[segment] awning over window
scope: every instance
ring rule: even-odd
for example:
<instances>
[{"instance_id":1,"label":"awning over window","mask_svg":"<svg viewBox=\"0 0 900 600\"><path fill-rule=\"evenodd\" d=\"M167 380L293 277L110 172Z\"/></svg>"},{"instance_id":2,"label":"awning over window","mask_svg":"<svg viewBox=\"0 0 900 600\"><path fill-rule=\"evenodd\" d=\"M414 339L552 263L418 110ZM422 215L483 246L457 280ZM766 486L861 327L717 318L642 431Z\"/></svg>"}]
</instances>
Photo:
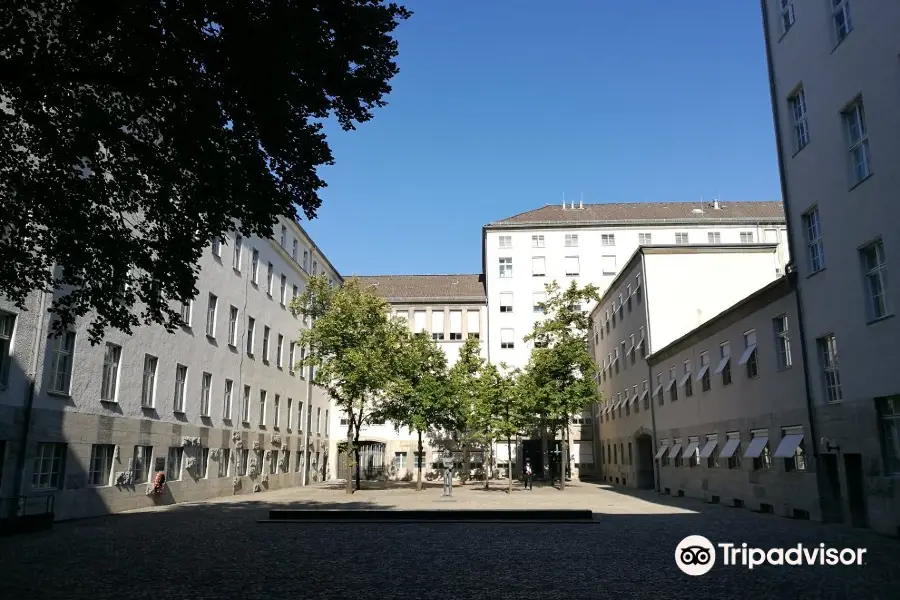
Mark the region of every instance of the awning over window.
<instances>
[{"instance_id":1,"label":"awning over window","mask_svg":"<svg viewBox=\"0 0 900 600\"><path fill-rule=\"evenodd\" d=\"M635 345L630 346L626 352L626 356L631 354L637 347L636 343Z\"/></svg>"},{"instance_id":2,"label":"awning over window","mask_svg":"<svg viewBox=\"0 0 900 600\"><path fill-rule=\"evenodd\" d=\"M696 379L696 381L701 382L703 378L707 373L709 369L709 364L707 364L702 366L702 367L698 373Z\"/></svg>"},{"instance_id":3,"label":"awning over window","mask_svg":"<svg viewBox=\"0 0 900 600\"><path fill-rule=\"evenodd\" d=\"M667 391L672 389L672 388L676 383L677 380L675 379L670 379L666 385L666 387Z\"/></svg>"},{"instance_id":4,"label":"awning over window","mask_svg":"<svg viewBox=\"0 0 900 600\"><path fill-rule=\"evenodd\" d=\"M682 446L680 443L677 443L673 445L669 455L670 458L673 459L677 458L681 450Z\"/></svg>"},{"instance_id":5,"label":"awning over window","mask_svg":"<svg viewBox=\"0 0 900 600\"><path fill-rule=\"evenodd\" d=\"M631 397L631 404L635 404L638 402L639 398L640 397L636 394Z\"/></svg>"},{"instance_id":6,"label":"awning over window","mask_svg":"<svg viewBox=\"0 0 900 600\"><path fill-rule=\"evenodd\" d=\"M722 358L716 369L715 374L717 375L721 374L724 370L730 359L730 356L725 356L727 357Z\"/></svg>"},{"instance_id":7,"label":"awning over window","mask_svg":"<svg viewBox=\"0 0 900 600\"><path fill-rule=\"evenodd\" d=\"M727 459L731 458L734 454L737 448L740 444L740 438L729 438L723 446L721 451L719 457L723 459Z\"/></svg>"},{"instance_id":8,"label":"awning over window","mask_svg":"<svg viewBox=\"0 0 900 600\"><path fill-rule=\"evenodd\" d=\"M670 447L666 444L663 444L658 450L654 458L656 459L660 459L665 453L668 449Z\"/></svg>"},{"instance_id":9,"label":"awning over window","mask_svg":"<svg viewBox=\"0 0 900 600\"><path fill-rule=\"evenodd\" d=\"M707 441L703 448L701 449L700 456L702 458L709 458L712 454L717 446L718 439L714 439Z\"/></svg>"},{"instance_id":10,"label":"awning over window","mask_svg":"<svg viewBox=\"0 0 900 600\"><path fill-rule=\"evenodd\" d=\"M640 396L640 399L643 400L649 395L649 390L644 390Z\"/></svg>"},{"instance_id":11,"label":"awning over window","mask_svg":"<svg viewBox=\"0 0 900 600\"><path fill-rule=\"evenodd\" d=\"M739 361L738 365L745 365L749 360L751 356L756 349L756 345L752 344L746 348Z\"/></svg>"},{"instance_id":12,"label":"awning over window","mask_svg":"<svg viewBox=\"0 0 900 600\"><path fill-rule=\"evenodd\" d=\"M663 386L660 383L654 390L654 396L657 396L660 392L661 391Z\"/></svg>"},{"instance_id":13,"label":"awning over window","mask_svg":"<svg viewBox=\"0 0 900 600\"><path fill-rule=\"evenodd\" d=\"M696 451L699 445L699 441L691 441L688 445L684 451L684 456L689 457Z\"/></svg>"},{"instance_id":14,"label":"awning over window","mask_svg":"<svg viewBox=\"0 0 900 600\"><path fill-rule=\"evenodd\" d=\"M751 441L743 458L753 458L751 459L759 458L768 442L768 436L760 436L758 437L754 437Z\"/></svg>"},{"instance_id":15,"label":"awning over window","mask_svg":"<svg viewBox=\"0 0 900 600\"><path fill-rule=\"evenodd\" d=\"M686 372L680 381L679 380L679 385L680 387L684 387L686 383L690 378L692 374L691 372L687 372L687 374Z\"/></svg>"},{"instance_id":16,"label":"awning over window","mask_svg":"<svg viewBox=\"0 0 900 600\"><path fill-rule=\"evenodd\" d=\"M788 434L783 437L774 454L774 458L788 458L793 456L803 439L803 433L795 433L793 434Z\"/></svg>"}]
</instances>

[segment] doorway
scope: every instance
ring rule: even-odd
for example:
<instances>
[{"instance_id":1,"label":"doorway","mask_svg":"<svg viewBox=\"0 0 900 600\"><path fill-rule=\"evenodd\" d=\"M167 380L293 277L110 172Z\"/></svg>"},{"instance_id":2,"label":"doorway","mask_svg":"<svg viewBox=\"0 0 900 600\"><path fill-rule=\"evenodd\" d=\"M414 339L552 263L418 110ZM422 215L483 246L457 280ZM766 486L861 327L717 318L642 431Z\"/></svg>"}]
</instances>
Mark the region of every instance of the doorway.
<instances>
[{"instance_id":1,"label":"doorway","mask_svg":"<svg viewBox=\"0 0 900 600\"><path fill-rule=\"evenodd\" d=\"M653 446L652 439L649 434L642 434L635 437L637 463L636 464L637 488L642 489L654 489L655 485L654 476L654 469Z\"/></svg>"},{"instance_id":2,"label":"doorway","mask_svg":"<svg viewBox=\"0 0 900 600\"><path fill-rule=\"evenodd\" d=\"M823 520L826 522L843 522L843 513L839 471L838 464L838 458L836 454L826 454L820 456L822 467L822 472L824 481L822 482L823 506Z\"/></svg>"},{"instance_id":3,"label":"doorway","mask_svg":"<svg viewBox=\"0 0 900 600\"><path fill-rule=\"evenodd\" d=\"M867 527L868 523L865 496L865 478L861 454L844 454L844 464L847 483L850 524L855 527Z\"/></svg>"}]
</instances>

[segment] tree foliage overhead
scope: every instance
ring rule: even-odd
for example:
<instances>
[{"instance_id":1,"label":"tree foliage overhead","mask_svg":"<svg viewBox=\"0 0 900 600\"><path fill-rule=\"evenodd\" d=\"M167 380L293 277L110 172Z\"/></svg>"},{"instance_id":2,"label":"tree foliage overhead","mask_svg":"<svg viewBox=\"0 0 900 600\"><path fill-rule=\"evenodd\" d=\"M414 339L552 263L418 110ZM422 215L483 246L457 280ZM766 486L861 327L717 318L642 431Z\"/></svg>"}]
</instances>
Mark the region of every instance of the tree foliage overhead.
<instances>
[{"instance_id":1,"label":"tree foliage overhead","mask_svg":"<svg viewBox=\"0 0 900 600\"><path fill-rule=\"evenodd\" d=\"M52 307L63 327L94 309L90 337L97 342L108 325L127 332L141 323L159 322L173 329L180 319L169 303L194 297L198 258L211 241L238 224L243 234L270 237L277 218L313 218L321 202L317 192L325 185L316 168L333 163L321 122L332 116L346 130L371 118L373 109L384 105L391 78L397 73L395 27L412 14L400 5L376 0L235 1L167 0L103 3L80 0L17 0L0 3L0 220L0 291L21 307L27 294L36 288L61 290Z\"/></svg>"}]
</instances>

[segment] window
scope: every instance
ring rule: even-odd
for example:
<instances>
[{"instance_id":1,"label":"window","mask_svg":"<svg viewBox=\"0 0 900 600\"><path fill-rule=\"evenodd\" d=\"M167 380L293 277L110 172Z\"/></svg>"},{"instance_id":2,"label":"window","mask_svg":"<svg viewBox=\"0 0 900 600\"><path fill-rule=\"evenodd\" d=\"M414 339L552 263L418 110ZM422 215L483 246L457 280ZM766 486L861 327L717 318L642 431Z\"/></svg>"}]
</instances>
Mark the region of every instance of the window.
<instances>
[{"instance_id":1,"label":"window","mask_svg":"<svg viewBox=\"0 0 900 600\"><path fill-rule=\"evenodd\" d=\"M293 284L292 289L292 295L291 297L292 301L296 299L298 295L298 286ZM293 315L296 316L296 315L297 314Z\"/></svg>"},{"instance_id":2,"label":"window","mask_svg":"<svg viewBox=\"0 0 900 600\"><path fill-rule=\"evenodd\" d=\"M212 377L211 373L203 372L202 377L200 409L200 416L209 417L210 413L210 401Z\"/></svg>"},{"instance_id":3,"label":"window","mask_svg":"<svg viewBox=\"0 0 900 600\"><path fill-rule=\"evenodd\" d=\"M38 443L33 461L32 478L32 489L39 490L62 489L62 475L64 471L66 448L66 444L52 443Z\"/></svg>"},{"instance_id":4,"label":"window","mask_svg":"<svg viewBox=\"0 0 900 600\"><path fill-rule=\"evenodd\" d=\"M230 452L230 448L221 448L218 460L218 464L217 477L227 477L229 473Z\"/></svg>"},{"instance_id":5,"label":"window","mask_svg":"<svg viewBox=\"0 0 900 600\"><path fill-rule=\"evenodd\" d=\"M802 426L782 427L782 439L774 454L774 458L780 458L784 460L785 471L789 472L806 470L806 461L805 448L803 440L804 435Z\"/></svg>"},{"instance_id":6,"label":"window","mask_svg":"<svg viewBox=\"0 0 900 600\"><path fill-rule=\"evenodd\" d=\"M240 272L241 268L242 254L242 236L236 233L234 242L233 261L232 265L234 270Z\"/></svg>"},{"instance_id":7,"label":"window","mask_svg":"<svg viewBox=\"0 0 900 600\"><path fill-rule=\"evenodd\" d=\"M467 313L467 337L470 339L479 339L480 335L480 310L469 310Z\"/></svg>"},{"instance_id":8,"label":"window","mask_svg":"<svg viewBox=\"0 0 900 600\"><path fill-rule=\"evenodd\" d=\"M719 461L718 434L708 434L706 437L706 443L700 453L700 458L707 458L707 468L715 468L719 467Z\"/></svg>"},{"instance_id":9,"label":"window","mask_svg":"<svg viewBox=\"0 0 900 600\"><path fill-rule=\"evenodd\" d=\"M678 467L682 467L684 464L683 458L685 458L681 452L683 443L683 438L674 438L672 449L669 451L669 455L673 462L673 466Z\"/></svg>"},{"instance_id":10,"label":"window","mask_svg":"<svg viewBox=\"0 0 900 600\"><path fill-rule=\"evenodd\" d=\"M804 89L801 87L788 98L789 109L792 120L794 151L796 153L803 149L809 142L809 132L807 120L807 112Z\"/></svg>"},{"instance_id":11,"label":"window","mask_svg":"<svg viewBox=\"0 0 900 600\"><path fill-rule=\"evenodd\" d=\"M262 357L264 362L268 363L270 357L269 354L270 330L269 326L264 326L262 345L263 345L262 352Z\"/></svg>"},{"instance_id":12,"label":"window","mask_svg":"<svg viewBox=\"0 0 900 600\"><path fill-rule=\"evenodd\" d=\"M307 403L307 430L311 433L312 429L311 425L312 421L312 415L311 410L312 408L311 403Z\"/></svg>"},{"instance_id":13,"label":"window","mask_svg":"<svg viewBox=\"0 0 900 600\"><path fill-rule=\"evenodd\" d=\"M499 278L511 278L513 274L512 265L512 258L509 257L499 258Z\"/></svg>"},{"instance_id":14,"label":"window","mask_svg":"<svg viewBox=\"0 0 900 600\"><path fill-rule=\"evenodd\" d=\"M308 272L309 270L309 252L306 250L303 251L302 267L304 271Z\"/></svg>"},{"instance_id":15,"label":"window","mask_svg":"<svg viewBox=\"0 0 900 600\"><path fill-rule=\"evenodd\" d=\"M247 355L252 357L254 353L255 318L248 316L247 333L247 345L246 349Z\"/></svg>"},{"instance_id":16,"label":"window","mask_svg":"<svg viewBox=\"0 0 900 600\"><path fill-rule=\"evenodd\" d=\"M739 432L726 432L726 443L723 447L720 456L722 458L727 459L727 468L732 469L736 469L741 467L741 449L740 436Z\"/></svg>"},{"instance_id":17,"label":"window","mask_svg":"<svg viewBox=\"0 0 900 600\"><path fill-rule=\"evenodd\" d=\"M842 401L842 390L841 386L838 362L838 356L835 336L830 334L817 339L817 346L820 363L822 371L822 376L825 390L826 400L831 403Z\"/></svg>"},{"instance_id":18,"label":"window","mask_svg":"<svg viewBox=\"0 0 900 600\"><path fill-rule=\"evenodd\" d=\"M287 302L287 278L283 273L280 277L280 285L281 283L280 292L280 303L283 308Z\"/></svg>"},{"instance_id":19,"label":"window","mask_svg":"<svg viewBox=\"0 0 900 600\"><path fill-rule=\"evenodd\" d=\"M700 454L699 439L697 436L690 436L688 439L688 445L684 453L688 460L688 467L695 467L699 465Z\"/></svg>"},{"instance_id":20,"label":"window","mask_svg":"<svg viewBox=\"0 0 900 600\"><path fill-rule=\"evenodd\" d=\"M288 369L290 374L293 374L296 361L295 353L296 349L295 342L291 341L293 342L289 342L289 354Z\"/></svg>"},{"instance_id":21,"label":"window","mask_svg":"<svg viewBox=\"0 0 900 600\"><path fill-rule=\"evenodd\" d=\"M192 305L193 301L189 299L189 301L181 305L180 311L180 315L181 319L186 327L191 327L192 315Z\"/></svg>"},{"instance_id":22,"label":"window","mask_svg":"<svg viewBox=\"0 0 900 600\"><path fill-rule=\"evenodd\" d=\"M836 44L840 44L852 30L852 24L849 6L849 0L832 0L833 25L834 27Z\"/></svg>"},{"instance_id":23,"label":"window","mask_svg":"<svg viewBox=\"0 0 900 600\"><path fill-rule=\"evenodd\" d=\"M302 472L303 468L304 456L303 450L296 452L296 472Z\"/></svg>"},{"instance_id":24,"label":"window","mask_svg":"<svg viewBox=\"0 0 900 600\"><path fill-rule=\"evenodd\" d=\"M730 342L725 342L720 345L720 362L715 373L722 376L722 384L726 386L732 383L732 378L730 360Z\"/></svg>"},{"instance_id":25,"label":"window","mask_svg":"<svg viewBox=\"0 0 900 600\"><path fill-rule=\"evenodd\" d=\"M900 475L900 394L888 397L876 398L876 407L879 420L880 438L884 463L884 474Z\"/></svg>"},{"instance_id":26,"label":"window","mask_svg":"<svg viewBox=\"0 0 900 600\"><path fill-rule=\"evenodd\" d=\"M605 255L601 257L601 263L602 273L605 275L616 275L616 257L613 255Z\"/></svg>"},{"instance_id":27,"label":"window","mask_svg":"<svg viewBox=\"0 0 900 600\"><path fill-rule=\"evenodd\" d=\"M512 248L512 240L511 236L501 235L499 238L499 248L503 249L507 249Z\"/></svg>"},{"instance_id":28,"label":"window","mask_svg":"<svg viewBox=\"0 0 900 600\"><path fill-rule=\"evenodd\" d=\"M283 224L281 227L280 234L280 245L283 249L286 248L286 228Z\"/></svg>"},{"instance_id":29,"label":"window","mask_svg":"<svg viewBox=\"0 0 900 600\"><path fill-rule=\"evenodd\" d=\"M772 466L771 454L768 443L768 431L764 429L751 430L751 440L744 458L749 458L753 460L753 470L769 470Z\"/></svg>"},{"instance_id":30,"label":"window","mask_svg":"<svg viewBox=\"0 0 900 600\"><path fill-rule=\"evenodd\" d=\"M407 460L408 452L394 452L394 467L396 470L407 469Z\"/></svg>"},{"instance_id":31,"label":"window","mask_svg":"<svg viewBox=\"0 0 900 600\"><path fill-rule=\"evenodd\" d=\"M100 399L105 402L117 402L118 378L121 354L121 346L107 342L106 344L102 374L101 391Z\"/></svg>"},{"instance_id":32,"label":"window","mask_svg":"<svg viewBox=\"0 0 900 600\"><path fill-rule=\"evenodd\" d=\"M708 232L708 243L713 244L721 244L721 232Z\"/></svg>"},{"instance_id":33,"label":"window","mask_svg":"<svg viewBox=\"0 0 900 600\"><path fill-rule=\"evenodd\" d=\"M787 316L783 314L773 319L773 326L775 337L778 369L785 369L792 366L792 361Z\"/></svg>"},{"instance_id":34,"label":"window","mask_svg":"<svg viewBox=\"0 0 900 600\"><path fill-rule=\"evenodd\" d=\"M169 447L167 459L166 472L166 481L179 481L181 478L182 462L184 451L183 447Z\"/></svg>"},{"instance_id":35,"label":"window","mask_svg":"<svg viewBox=\"0 0 900 600\"><path fill-rule=\"evenodd\" d=\"M300 362L301 362L305 361L306 357L306 347L302 346L301 345L300 354ZM300 372L301 379L305 379L305 367L301 367Z\"/></svg>"},{"instance_id":36,"label":"window","mask_svg":"<svg viewBox=\"0 0 900 600\"><path fill-rule=\"evenodd\" d=\"M462 339L462 312L457 310L451 310L449 313L449 324L450 326L449 339L458 341Z\"/></svg>"},{"instance_id":37,"label":"window","mask_svg":"<svg viewBox=\"0 0 900 600\"><path fill-rule=\"evenodd\" d=\"M502 292L500 295L500 313L508 313L512 312L513 308L513 297L512 293L506 292Z\"/></svg>"},{"instance_id":38,"label":"window","mask_svg":"<svg viewBox=\"0 0 900 600\"><path fill-rule=\"evenodd\" d=\"M660 441L659 448L655 456L660 460L660 466L664 467L669 465L669 457L668 453L669 447L669 439L665 439Z\"/></svg>"},{"instance_id":39,"label":"window","mask_svg":"<svg viewBox=\"0 0 900 600\"><path fill-rule=\"evenodd\" d=\"M273 265L270 261L267 267L266 294L271 298L273 294L273 282L274 278Z\"/></svg>"},{"instance_id":40,"label":"window","mask_svg":"<svg viewBox=\"0 0 900 600\"><path fill-rule=\"evenodd\" d=\"M566 256L565 259L565 266L566 276L578 276L580 273L579 256Z\"/></svg>"},{"instance_id":41,"label":"window","mask_svg":"<svg viewBox=\"0 0 900 600\"><path fill-rule=\"evenodd\" d=\"M444 311L432 311L431 319L432 331L432 340L444 340Z\"/></svg>"},{"instance_id":42,"label":"window","mask_svg":"<svg viewBox=\"0 0 900 600\"><path fill-rule=\"evenodd\" d=\"M601 234L601 246L615 246L615 234Z\"/></svg>"},{"instance_id":43,"label":"window","mask_svg":"<svg viewBox=\"0 0 900 600\"><path fill-rule=\"evenodd\" d=\"M674 402L678 400L676 372L676 367L672 366L669 370L669 378L668 387L670 394L670 401Z\"/></svg>"},{"instance_id":44,"label":"window","mask_svg":"<svg viewBox=\"0 0 900 600\"><path fill-rule=\"evenodd\" d=\"M259 426L265 426L266 422L266 414L267 390L260 390L259 405L258 409Z\"/></svg>"},{"instance_id":45,"label":"window","mask_svg":"<svg viewBox=\"0 0 900 600\"><path fill-rule=\"evenodd\" d=\"M317 407L316 414L316 433L319 434L321 433L321 407Z\"/></svg>"},{"instance_id":46,"label":"window","mask_svg":"<svg viewBox=\"0 0 900 600\"><path fill-rule=\"evenodd\" d=\"M208 337L215 338L215 332L217 309L217 303L218 299L216 295L210 293L208 299L208 307L206 319L206 334Z\"/></svg>"},{"instance_id":47,"label":"window","mask_svg":"<svg viewBox=\"0 0 900 600\"><path fill-rule=\"evenodd\" d=\"M786 34L790 29L794 23L795 19L793 3L793 0L781 0L781 23L782 33Z\"/></svg>"},{"instance_id":48,"label":"window","mask_svg":"<svg viewBox=\"0 0 900 600\"><path fill-rule=\"evenodd\" d=\"M293 421L293 415L292 411L293 407L293 402L292 398L288 397L287 400L286 412L287 418L286 428L289 433L292 429Z\"/></svg>"},{"instance_id":49,"label":"window","mask_svg":"<svg viewBox=\"0 0 900 600\"><path fill-rule=\"evenodd\" d=\"M58 393L69 394L74 355L75 333L71 331L64 331L59 336L54 338L51 348L51 369L50 390Z\"/></svg>"},{"instance_id":50,"label":"window","mask_svg":"<svg viewBox=\"0 0 900 600\"><path fill-rule=\"evenodd\" d=\"M860 256L864 277L868 319L873 320L886 316L889 312L887 300L887 282L886 265L883 244L880 239L860 249Z\"/></svg>"},{"instance_id":51,"label":"window","mask_svg":"<svg viewBox=\"0 0 900 600\"><path fill-rule=\"evenodd\" d=\"M501 337L501 349L510 349L514 348L514 329L500 329Z\"/></svg>"},{"instance_id":52,"label":"window","mask_svg":"<svg viewBox=\"0 0 900 600\"><path fill-rule=\"evenodd\" d=\"M294 261L297 262L298 258L298 243L297 239L293 239L292 242L291 256Z\"/></svg>"},{"instance_id":53,"label":"window","mask_svg":"<svg viewBox=\"0 0 900 600\"><path fill-rule=\"evenodd\" d=\"M810 273L815 273L825 268L822 235L819 216L819 212L817 207L813 207L803 215L804 228L806 232L806 238L808 253Z\"/></svg>"},{"instance_id":54,"label":"window","mask_svg":"<svg viewBox=\"0 0 900 600\"><path fill-rule=\"evenodd\" d=\"M545 247L545 240L544 235L532 235L532 248L541 248Z\"/></svg>"},{"instance_id":55,"label":"window","mask_svg":"<svg viewBox=\"0 0 900 600\"><path fill-rule=\"evenodd\" d=\"M740 359L739 364L745 366L748 379L758 377L758 371L757 342L755 330L749 330L743 334L744 338L744 351Z\"/></svg>"},{"instance_id":56,"label":"window","mask_svg":"<svg viewBox=\"0 0 900 600\"><path fill-rule=\"evenodd\" d=\"M565 247L578 247L578 234L565 234L565 238L564 243Z\"/></svg>"},{"instance_id":57,"label":"window","mask_svg":"<svg viewBox=\"0 0 900 600\"><path fill-rule=\"evenodd\" d=\"M546 264L545 257L541 256L542 257L532 257L532 272L533 276L538 277L545 276L546 270Z\"/></svg>"},{"instance_id":58,"label":"window","mask_svg":"<svg viewBox=\"0 0 900 600\"><path fill-rule=\"evenodd\" d=\"M221 256L221 240L217 237L213 237L211 244L212 255L218 258Z\"/></svg>"},{"instance_id":59,"label":"window","mask_svg":"<svg viewBox=\"0 0 900 600\"><path fill-rule=\"evenodd\" d=\"M680 245L689 243L689 237L687 232L677 232L675 235L675 243Z\"/></svg>"},{"instance_id":60,"label":"window","mask_svg":"<svg viewBox=\"0 0 900 600\"><path fill-rule=\"evenodd\" d=\"M249 455L249 449L238 449L237 474L238 476L242 476L246 475L248 471Z\"/></svg>"},{"instance_id":61,"label":"window","mask_svg":"<svg viewBox=\"0 0 900 600\"><path fill-rule=\"evenodd\" d=\"M185 408L186 381L187 379L187 366L179 364L176 367L175 389L173 405L175 413L183 413Z\"/></svg>"},{"instance_id":62,"label":"window","mask_svg":"<svg viewBox=\"0 0 900 600\"><path fill-rule=\"evenodd\" d=\"M656 376L656 387L653 394L657 397L658 403L660 406L664 404L664 393L662 379L662 374L658 373Z\"/></svg>"},{"instance_id":63,"label":"window","mask_svg":"<svg viewBox=\"0 0 900 600\"><path fill-rule=\"evenodd\" d=\"M151 408L155 405L156 375L158 362L158 358L149 354L145 354L142 384L141 406L145 408Z\"/></svg>"},{"instance_id":64,"label":"window","mask_svg":"<svg viewBox=\"0 0 900 600\"><path fill-rule=\"evenodd\" d=\"M273 427L278 428L280 424L280 395L276 393L274 397L273 416Z\"/></svg>"},{"instance_id":65,"label":"window","mask_svg":"<svg viewBox=\"0 0 900 600\"><path fill-rule=\"evenodd\" d=\"M132 477L134 485L148 482L152 463L152 446L138 446L134 446L132 464Z\"/></svg>"},{"instance_id":66,"label":"window","mask_svg":"<svg viewBox=\"0 0 900 600\"><path fill-rule=\"evenodd\" d=\"M254 284L258 284L259 266L259 252L256 248L252 250L251 267L251 282Z\"/></svg>"},{"instance_id":67,"label":"window","mask_svg":"<svg viewBox=\"0 0 900 600\"><path fill-rule=\"evenodd\" d=\"M229 325L228 342L231 347L236 347L237 337L238 308L234 306L230 306L229 315Z\"/></svg>"},{"instance_id":68,"label":"window","mask_svg":"<svg viewBox=\"0 0 900 600\"><path fill-rule=\"evenodd\" d=\"M693 389L692 385L693 381L693 373L691 360L685 360L683 364L683 371L681 383L685 390L685 397L691 397L693 393Z\"/></svg>"},{"instance_id":69,"label":"window","mask_svg":"<svg viewBox=\"0 0 900 600\"><path fill-rule=\"evenodd\" d=\"M851 185L856 185L871 174L869 147L864 110L862 100L860 99L855 102L842 113L843 120L845 124L849 146L851 174Z\"/></svg>"},{"instance_id":70,"label":"window","mask_svg":"<svg viewBox=\"0 0 900 600\"><path fill-rule=\"evenodd\" d=\"M697 378L701 383L701 388L703 392L709 391L711 386L709 370L710 365L708 352L705 351L700 354L700 370Z\"/></svg>"},{"instance_id":71,"label":"window","mask_svg":"<svg viewBox=\"0 0 900 600\"><path fill-rule=\"evenodd\" d=\"M231 420L233 390L233 381L229 379L225 379L223 402L223 420Z\"/></svg>"},{"instance_id":72,"label":"window","mask_svg":"<svg viewBox=\"0 0 900 600\"><path fill-rule=\"evenodd\" d=\"M316 276L318 271L317 262L318 261L314 260L312 262L312 270L311 275Z\"/></svg>"},{"instance_id":73,"label":"window","mask_svg":"<svg viewBox=\"0 0 900 600\"><path fill-rule=\"evenodd\" d=\"M249 385L245 385L243 393L241 409L241 419L243 423L250 423L250 405L251 389Z\"/></svg>"},{"instance_id":74,"label":"window","mask_svg":"<svg viewBox=\"0 0 900 600\"><path fill-rule=\"evenodd\" d=\"M543 310L542 305L546 300L546 292L533 292L533 313L539 314L543 314Z\"/></svg>"},{"instance_id":75,"label":"window","mask_svg":"<svg viewBox=\"0 0 900 600\"><path fill-rule=\"evenodd\" d=\"M92 446L87 485L92 486L105 486L110 485L110 480L115 446L110 444L94 444Z\"/></svg>"},{"instance_id":76,"label":"window","mask_svg":"<svg viewBox=\"0 0 900 600\"><path fill-rule=\"evenodd\" d=\"M209 450L208 448L199 448L198 451L198 457L197 455L198 463L197 467L198 478L202 479L207 477L208 472Z\"/></svg>"},{"instance_id":77,"label":"window","mask_svg":"<svg viewBox=\"0 0 900 600\"><path fill-rule=\"evenodd\" d=\"M753 232L740 232L740 243L754 243L754 237Z\"/></svg>"}]
</instances>

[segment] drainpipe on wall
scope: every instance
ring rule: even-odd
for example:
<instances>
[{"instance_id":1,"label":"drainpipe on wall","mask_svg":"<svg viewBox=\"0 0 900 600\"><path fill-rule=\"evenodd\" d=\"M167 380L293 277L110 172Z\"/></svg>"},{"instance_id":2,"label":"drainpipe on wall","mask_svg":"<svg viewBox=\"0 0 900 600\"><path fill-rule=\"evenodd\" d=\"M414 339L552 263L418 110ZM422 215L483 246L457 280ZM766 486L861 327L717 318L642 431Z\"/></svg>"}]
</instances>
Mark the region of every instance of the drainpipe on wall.
<instances>
[{"instance_id":1,"label":"drainpipe on wall","mask_svg":"<svg viewBox=\"0 0 900 600\"><path fill-rule=\"evenodd\" d=\"M641 254L641 269L644 291L644 306L646 329L646 339L644 343L649 357L651 344L651 333L649 313L649 300L648 281L646 269L645 256L643 252ZM658 442L655 419L655 401L653 393L653 384L652 369L648 359L646 362L648 370L648 390L650 395L651 423L651 437L652 443L651 454L655 457ZM654 472L655 487L657 492L661 490L659 467L654 457L652 461Z\"/></svg>"},{"instance_id":2,"label":"drainpipe on wall","mask_svg":"<svg viewBox=\"0 0 900 600\"><path fill-rule=\"evenodd\" d=\"M794 262L797 256L791 233L791 223L789 197L785 175L784 158L778 106L778 98L773 66L769 28L769 14L766 0L760 0L762 14L765 49L776 143L776 148L779 166L779 176L786 221L788 251L791 257L790 262L785 265L785 272L795 294L802 361L803 365L807 412L811 442L812 453L816 466L815 472L819 499L819 508L825 521L825 514L822 490L825 489L822 470L818 468L820 453L818 437L816 431L814 404L810 383L808 354L800 290L797 284L797 274Z\"/></svg>"}]
</instances>

